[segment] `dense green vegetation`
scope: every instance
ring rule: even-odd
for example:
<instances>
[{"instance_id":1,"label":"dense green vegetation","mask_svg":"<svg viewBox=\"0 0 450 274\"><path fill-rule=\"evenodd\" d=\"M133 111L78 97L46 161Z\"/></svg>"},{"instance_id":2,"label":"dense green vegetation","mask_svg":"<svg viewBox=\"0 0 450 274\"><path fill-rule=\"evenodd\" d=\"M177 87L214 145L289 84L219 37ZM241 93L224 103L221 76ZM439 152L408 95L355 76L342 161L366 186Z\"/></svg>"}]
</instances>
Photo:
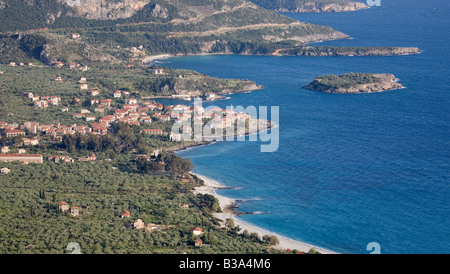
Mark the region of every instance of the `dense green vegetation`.
<instances>
[{"instance_id":1,"label":"dense green vegetation","mask_svg":"<svg viewBox=\"0 0 450 274\"><path fill-rule=\"evenodd\" d=\"M269 54L282 47L292 47L299 44L298 39L312 35L329 35L335 33L331 28L309 24L302 24L292 19L241 0L227 1L193 1L163 0L153 1L129 18L101 20L87 19L82 16L76 16L69 6L52 3L56 0L36 1L28 1L33 4L25 9L19 7L15 0L0 10L0 15L7 14L15 23L11 25L0 23L0 32L15 30L39 29L39 27L48 27L47 35L41 32L38 36L42 36L37 45L27 45L29 41L23 41L23 37L4 35L0 38L0 42L3 46L0 52L0 60L11 61L11 56L34 58L48 63L49 59L76 59L86 61L95 61L95 59L105 59L115 61L103 51L105 45L109 46L107 51L118 46L127 47L142 45L149 54L169 53L174 54L223 53L250 54ZM60 42L73 33L81 33L82 41ZM165 12L163 17L152 15L156 5ZM49 32L61 34L57 39L49 39ZM40 55L44 45L48 45L44 56Z\"/></svg>"},{"instance_id":2,"label":"dense green vegetation","mask_svg":"<svg viewBox=\"0 0 450 274\"><path fill-rule=\"evenodd\" d=\"M214 14L215 11L221 11L225 8L230 8L237 7L244 4L243 0L224 1L218 0L189 1L167 0L154 0L128 18L110 18L89 19L83 15L79 14L69 6L59 3L55 0L30 0L24 5L22 0L8 0L0 10L0 17L5 19L0 24L0 32L37 29L46 28L79 28L112 27L119 25L131 25L145 22L157 24L158 27L162 27L161 32L164 32L164 24L175 19L188 20L202 14L206 9L208 14L213 14L209 16L200 24L194 23L182 24L178 30L186 27L191 29L195 26L197 31L226 26L241 26L246 24L263 23L290 23L294 20L261 8L247 8L232 10L228 12ZM156 6L164 12L164 16L159 16L153 12ZM176 28L176 24L171 24L170 28Z\"/></svg>"},{"instance_id":3,"label":"dense green vegetation","mask_svg":"<svg viewBox=\"0 0 450 274\"><path fill-rule=\"evenodd\" d=\"M95 112L96 106L91 106L90 99L113 99L111 107L114 109L126 103L124 98L114 99L113 94L115 90L136 91L140 93L132 93L133 97L141 98L158 95L164 95L168 96L177 93L178 89L197 91L201 93L211 92L220 93L231 90L240 91L247 85L255 84L253 81L211 78L206 75L187 70L177 70L165 68L165 75L153 75L150 68L142 67L126 68L120 65L105 66L101 68L92 68L84 72L79 70L64 68L17 66L16 67L0 64L0 71L4 71L0 76L0 121L23 123L31 120L46 124L57 122L67 125L71 124L88 125L83 119L73 118L73 113L80 112L81 109L87 109L99 119L101 114ZM61 106L50 106L45 109L39 109L34 106L32 100L24 96L27 91L39 96L61 96ZM93 97L85 90L80 90L78 81L82 76L87 78L89 89L96 88L100 90L99 96ZM73 98L80 98L82 105L74 104ZM63 82L54 81L56 76L62 76ZM69 107L69 112L62 112L61 107ZM7 113L14 113L13 117Z\"/></svg>"},{"instance_id":4,"label":"dense green vegetation","mask_svg":"<svg viewBox=\"0 0 450 274\"><path fill-rule=\"evenodd\" d=\"M283 54L297 56L369 56L384 55L407 54L411 54L420 52L418 48L408 48L384 47L345 47L323 46L301 46L281 51Z\"/></svg>"},{"instance_id":5,"label":"dense green vegetation","mask_svg":"<svg viewBox=\"0 0 450 274\"><path fill-rule=\"evenodd\" d=\"M347 88L358 85L372 83L376 82L380 82L380 79L369 73L356 73L350 72L352 73L348 73L340 75L334 75L332 74L324 76L319 76L314 80L325 86L332 88Z\"/></svg>"},{"instance_id":6,"label":"dense green vegetation","mask_svg":"<svg viewBox=\"0 0 450 274\"><path fill-rule=\"evenodd\" d=\"M255 85L253 81L213 78L193 71L165 68L163 75L153 75L151 68L140 65L141 57L158 53L183 54L215 53L271 55L283 49L283 54L300 55L349 54L360 49L306 47L303 43L311 37L336 37L338 33L327 27L298 22L292 19L241 0L155 0L128 18L114 19L103 18L96 20L77 14L75 10L54 0L0 1L0 121L22 124L27 120L42 124L85 125L91 124L73 115L87 109L97 119L125 105L125 98L112 98L115 90L129 91L131 97L144 100L176 94L202 95L207 92L222 93L242 90ZM217 199L210 195L193 195L193 188L202 184L201 180L189 174L193 167L191 162L165 150L175 145L166 134L162 136L143 135L141 130L150 126L114 123L106 135L65 135L60 143L49 136L40 136L40 145L27 148L27 153L43 154L45 163L38 165L24 165L17 163L2 163L1 167L9 168L12 173L0 175L0 253L67 253L66 246L73 241L79 244L83 253L281 253L268 247L279 243L276 237L243 232L229 220L223 229L212 213L220 211ZM61 105L41 109L34 106L27 92L39 96L61 96ZM84 157L93 153L98 157L93 162L55 163L49 162L49 155ZM324 77L323 82L341 85L370 80L368 76L352 74L343 78ZM0 146L11 146L14 153L21 147L21 137L6 138L5 132L0 130ZM138 218L161 227L153 232L133 229L130 224ZM81 216L73 217L57 208L60 201L81 208ZM91 99L112 99L111 108L100 114ZM200 237L205 245L200 248L194 248L193 227L201 227L205 233ZM162 122L154 118L150 127L168 132L173 122ZM79 88L80 77L86 77L89 88L85 91ZM68 69L68 62L76 62L87 69ZM136 57L130 50L131 46L142 48L142 54ZM50 66L57 61L65 62L63 69ZM101 93L94 97L87 92L96 87ZM131 218L120 218L122 211L131 211ZM6 65L10 62L26 63L17 67ZM72 33L80 33L81 39L72 39ZM55 77L61 77L63 81L55 81ZM38 135L27 132L27 137Z\"/></svg>"},{"instance_id":7,"label":"dense green vegetation","mask_svg":"<svg viewBox=\"0 0 450 274\"><path fill-rule=\"evenodd\" d=\"M322 76L316 77L314 81L308 85L303 88L313 90L318 90L330 92L343 89L356 88L358 85L374 83L381 83L383 79L377 77L373 74L367 73L348 73L340 75L333 75L333 74Z\"/></svg>"},{"instance_id":8,"label":"dense green vegetation","mask_svg":"<svg viewBox=\"0 0 450 274\"><path fill-rule=\"evenodd\" d=\"M39 165L23 165L15 163L4 163L1 167L8 167L12 172L7 175L1 174L0 195L0 253L71 253L65 249L71 241L80 244L82 253L216 253L276 253L280 251L267 248L261 238L253 238L248 235L237 234L237 230L221 229L217 224L217 220L209 214L218 209L214 197L207 195L193 195L191 189L202 183L193 177L182 182L166 176L153 176L140 173L123 171L119 168L121 164L119 159L111 162L103 161L92 163L81 162L69 164L54 164L49 162ZM160 225L162 229L152 232L135 229L129 226L138 218L142 219L144 223ZM72 218L69 213L63 213L57 208L60 201L67 202L70 207L76 206L80 208L80 215ZM196 249L193 244L194 237L190 229L195 227L201 227L205 233L200 237L206 245ZM131 218L119 218L123 211L131 212ZM189 208L181 208L178 204L188 204Z\"/></svg>"},{"instance_id":9,"label":"dense green vegetation","mask_svg":"<svg viewBox=\"0 0 450 274\"><path fill-rule=\"evenodd\" d=\"M130 18L111 20L97 20L74 16L76 13L72 8L64 4L59 3L55 0L35 0L27 1L28 3L24 5L23 1L19 0L10 0L4 3L4 7L0 10L0 17L3 18L0 25L0 32L24 30L32 30L44 28L65 28L88 27L95 27L113 25L123 23L152 22L157 22L168 21L177 18L183 18L177 15L175 6L169 4L162 0L154 0L152 5L147 5ZM168 17L163 19L151 15L152 10L157 3L168 10Z\"/></svg>"}]
</instances>

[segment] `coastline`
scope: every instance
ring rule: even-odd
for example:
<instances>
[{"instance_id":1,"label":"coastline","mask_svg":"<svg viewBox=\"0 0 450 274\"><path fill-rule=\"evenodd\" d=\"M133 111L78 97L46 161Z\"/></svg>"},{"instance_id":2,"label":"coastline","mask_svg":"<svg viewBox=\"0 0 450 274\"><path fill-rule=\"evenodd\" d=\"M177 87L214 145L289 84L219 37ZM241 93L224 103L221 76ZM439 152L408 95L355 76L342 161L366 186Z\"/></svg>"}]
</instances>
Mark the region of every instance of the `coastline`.
<instances>
[{"instance_id":1,"label":"coastline","mask_svg":"<svg viewBox=\"0 0 450 274\"><path fill-rule=\"evenodd\" d=\"M142 59L142 63L146 65L149 63L159 60L163 60L174 56L170 55L171 54L161 54L159 55L155 55L147 56Z\"/></svg>"},{"instance_id":2,"label":"coastline","mask_svg":"<svg viewBox=\"0 0 450 274\"><path fill-rule=\"evenodd\" d=\"M327 41L331 41L347 39L355 39L352 37L345 37L347 38L331 39L326 39L308 42L300 48L296 47L287 49L280 49L272 53L260 54L244 54L225 52L186 54L164 54L147 56L142 59L142 64L146 65L159 60L163 60L171 58L191 56L205 56L224 55L247 56L278 56L313 57L336 56L345 56L349 57L362 56L406 56L411 55L420 54L424 51L416 47L352 47L340 46L336 47L330 46L310 45ZM294 51L300 49L299 53ZM354 50L355 48L363 51ZM321 50L318 53L316 49Z\"/></svg>"},{"instance_id":3,"label":"coastline","mask_svg":"<svg viewBox=\"0 0 450 274\"><path fill-rule=\"evenodd\" d=\"M261 237L264 235L276 236L279 240L279 244L271 247L276 249L285 250L289 249L293 250L295 249L306 253L312 248L323 254L337 254L336 252L302 242L283 236L277 234L273 232L248 223L237 218L239 214L235 209L237 200L231 198L219 195L216 190L226 188L218 182L207 177L193 172L190 173L203 180L205 184L203 186L195 188L194 194L208 194L212 195L218 199L220 207L223 211L220 213L214 213L214 216L219 219L224 221L229 218L233 219L236 226L240 226L241 231L247 230L249 233L256 232Z\"/></svg>"},{"instance_id":4,"label":"coastline","mask_svg":"<svg viewBox=\"0 0 450 274\"><path fill-rule=\"evenodd\" d=\"M214 137L210 137L204 136L201 141L192 141L187 143L183 143L165 149L166 151L170 151L177 152L185 150L192 148L213 144L217 142L221 142L219 139L219 141L215 139L211 140L205 140L205 138L216 138ZM271 129L279 127L277 124L269 120L268 119L268 123L267 127L260 129L259 128L254 131L247 131L245 134L241 135L237 135L237 133L234 134L235 139L236 137L249 136L253 134L256 134L267 131ZM225 136L224 134L223 139L227 138L226 134Z\"/></svg>"}]
</instances>

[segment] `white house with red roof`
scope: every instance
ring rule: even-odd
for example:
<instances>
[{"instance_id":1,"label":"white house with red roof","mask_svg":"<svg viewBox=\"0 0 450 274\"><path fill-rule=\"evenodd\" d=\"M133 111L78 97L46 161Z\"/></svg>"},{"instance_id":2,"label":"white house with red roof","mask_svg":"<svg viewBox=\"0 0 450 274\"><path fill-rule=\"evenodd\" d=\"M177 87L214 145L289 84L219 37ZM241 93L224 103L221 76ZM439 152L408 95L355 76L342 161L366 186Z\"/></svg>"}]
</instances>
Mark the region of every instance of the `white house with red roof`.
<instances>
[{"instance_id":1,"label":"white house with red roof","mask_svg":"<svg viewBox=\"0 0 450 274\"><path fill-rule=\"evenodd\" d=\"M86 114L80 113L74 113L73 116L75 118L83 118L85 115Z\"/></svg>"},{"instance_id":2,"label":"white house with red roof","mask_svg":"<svg viewBox=\"0 0 450 274\"><path fill-rule=\"evenodd\" d=\"M90 95L93 96L98 96L100 93L101 92L97 89L93 89L89 91Z\"/></svg>"},{"instance_id":3,"label":"white house with red roof","mask_svg":"<svg viewBox=\"0 0 450 274\"><path fill-rule=\"evenodd\" d=\"M139 106L138 104L126 104L121 108L124 110L128 112L133 112L138 111L136 110L140 107Z\"/></svg>"},{"instance_id":4,"label":"white house with red roof","mask_svg":"<svg viewBox=\"0 0 450 274\"><path fill-rule=\"evenodd\" d=\"M134 98L129 98L126 100L127 104L133 105L138 104L138 99Z\"/></svg>"},{"instance_id":5,"label":"white house with red roof","mask_svg":"<svg viewBox=\"0 0 450 274\"><path fill-rule=\"evenodd\" d=\"M203 232L201 228L197 227L193 228L195 229L192 229L193 234L196 236L200 236L202 233Z\"/></svg>"},{"instance_id":6,"label":"white house with red roof","mask_svg":"<svg viewBox=\"0 0 450 274\"><path fill-rule=\"evenodd\" d=\"M1 148L0 151L2 154L6 154L10 152L10 150L8 146L5 146Z\"/></svg>"},{"instance_id":7,"label":"white house with red roof","mask_svg":"<svg viewBox=\"0 0 450 274\"><path fill-rule=\"evenodd\" d=\"M22 139L24 147L25 146L35 146L39 145L39 139L36 137L32 138L24 138Z\"/></svg>"},{"instance_id":8,"label":"white house with red roof","mask_svg":"<svg viewBox=\"0 0 450 274\"><path fill-rule=\"evenodd\" d=\"M90 122L91 121L95 121L96 119L96 117L92 115L88 115L90 116L86 116L85 119L86 121Z\"/></svg>"},{"instance_id":9,"label":"white house with red roof","mask_svg":"<svg viewBox=\"0 0 450 274\"><path fill-rule=\"evenodd\" d=\"M8 174L12 171L11 170L5 167L6 168L2 168L0 171L1 174Z\"/></svg>"},{"instance_id":10,"label":"white house with red roof","mask_svg":"<svg viewBox=\"0 0 450 274\"><path fill-rule=\"evenodd\" d=\"M7 130L5 131L6 137L10 138L11 137L24 136L27 134L24 131L16 129L11 129L13 130Z\"/></svg>"},{"instance_id":11,"label":"white house with red roof","mask_svg":"<svg viewBox=\"0 0 450 274\"><path fill-rule=\"evenodd\" d=\"M35 107L40 108L46 108L50 105L48 105L48 101L46 100L38 100L34 102Z\"/></svg>"},{"instance_id":12,"label":"white house with red roof","mask_svg":"<svg viewBox=\"0 0 450 274\"><path fill-rule=\"evenodd\" d=\"M101 105L107 106L111 106L111 104L112 100L110 99L105 99L101 100Z\"/></svg>"},{"instance_id":13,"label":"white house with red roof","mask_svg":"<svg viewBox=\"0 0 450 274\"><path fill-rule=\"evenodd\" d=\"M69 205L65 202L61 201L60 203L59 201L59 209L62 213L63 212L69 211Z\"/></svg>"},{"instance_id":14,"label":"white house with red roof","mask_svg":"<svg viewBox=\"0 0 450 274\"><path fill-rule=\"evenodd\" d=\"M121 218L127 218L131 216L131 213L129 211L125 211L121 213Z\"/></svg>"},{"instance_id":15,"label":"white house with red roof","mask_svg":"<svg viewBox=\"0 0 450 274\"><path fill-rule=\"evenodd\" d=\"M142 123L149 124L153 123L152 122L152 118L148 116L141 116L139 121Z\"/></svg>"}]
</instances>

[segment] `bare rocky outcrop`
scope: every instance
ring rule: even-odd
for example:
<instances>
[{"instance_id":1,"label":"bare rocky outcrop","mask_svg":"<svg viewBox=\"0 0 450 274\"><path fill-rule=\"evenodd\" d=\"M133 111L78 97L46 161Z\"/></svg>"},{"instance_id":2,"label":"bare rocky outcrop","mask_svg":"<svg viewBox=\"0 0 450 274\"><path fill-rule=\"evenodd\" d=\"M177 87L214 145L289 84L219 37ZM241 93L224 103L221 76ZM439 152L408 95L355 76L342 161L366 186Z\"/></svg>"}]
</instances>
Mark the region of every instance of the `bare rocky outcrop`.
<instances>
[{"instance_id":1,"label":"bare rocky outcrop","mask_svg":"<svg viewBox=\"0 0 450 274\"><path fill-rule=\"evenodd\" d=\"M90 19L103 20L124 18L128 18L132 17L135 13L143 8L152 1L148 0L123 0L119 1L103 0L78 0L80 5L75 5L71 6L75 13L73 16L81 16ZM161 15L161 8L156 5L154 10L156 15ZM63 4L67 4L66 0L57 0Z\"/></svg>"}]
</instances>

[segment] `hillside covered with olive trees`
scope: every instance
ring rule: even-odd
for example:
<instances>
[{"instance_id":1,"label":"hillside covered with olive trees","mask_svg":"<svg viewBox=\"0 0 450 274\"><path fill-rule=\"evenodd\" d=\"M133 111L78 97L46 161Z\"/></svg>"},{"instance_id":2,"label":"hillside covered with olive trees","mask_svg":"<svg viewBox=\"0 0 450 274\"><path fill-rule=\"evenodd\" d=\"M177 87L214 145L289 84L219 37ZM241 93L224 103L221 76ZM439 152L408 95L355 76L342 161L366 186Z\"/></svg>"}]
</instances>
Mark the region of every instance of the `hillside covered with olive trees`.
<instances>
[{"instance_id":1,"label":"hillside covered with olive trees","mask_svg":"<svg viewBox=\"0 0 450 274\"><path fill-rule=\"evenodd\" d=\"M122 60L126 54L120 49L142 46L148 55L168 54L173 55L218 54L263 55L287 55L293 51L308 55L310 51L305 45L310 42L349 38L349 36L326 26L322 26L298 21L245 0L212 0L200 1L158 0L150 2L146 0L126 0L116 1L106 0L88 1L80 0L78 6L68 5L66 1L54 0L27 0L24 6L21 0L0 1L0 15L3 19L0 24L0 59L31 57L48 64L57 59L69 59L66 52L73 56L79 56L87 61L101 63L115 63ZM387 48L382 54L399 54ZM70 38L74 34L78 34L77 39Z\"/></svg>"}]
</instances>

